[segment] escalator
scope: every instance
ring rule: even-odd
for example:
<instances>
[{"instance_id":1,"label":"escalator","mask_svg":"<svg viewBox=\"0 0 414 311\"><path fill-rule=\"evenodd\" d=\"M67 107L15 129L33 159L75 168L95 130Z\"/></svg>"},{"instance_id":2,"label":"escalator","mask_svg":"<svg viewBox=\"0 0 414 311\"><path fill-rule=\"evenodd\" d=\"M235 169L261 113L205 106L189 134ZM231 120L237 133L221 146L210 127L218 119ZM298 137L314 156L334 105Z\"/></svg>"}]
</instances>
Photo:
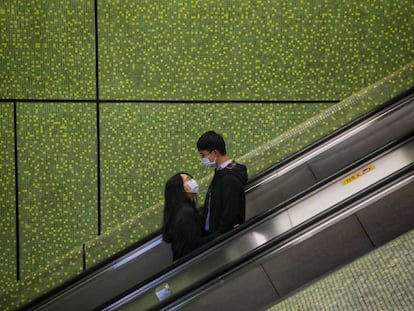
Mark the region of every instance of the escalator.
<instances>
[{"instance_id":1,"label":"escalator","mask_svg":"<svg viewBox=\"0 0 414 311\"><path fill-rule=\"evenodd\" d=\"M247 216L248 221L245 225L197 250L192 254L172 264L169 246L162 242L161 237L157 235L120 256L115 257L104 265L59 289L31 303L24 309L43 310L52 310L61 309L70 310L107 308L111 309L121 305L120 301L126 301L124 297L140 291L148 293L155 301L147 306L163 304L170 299L169 282L157 283L161 279L178 271L193 271L192 277L201 273L190 269L197 266L197 260L222 249L227 257L234 253L240 255L239 251L227 246L250 229L258 227L269 214L284 208L300 197L306 196L309 192L321 187L333 178L337 178L339 173L361 167L368 157L373 158L386 148L393 148L412 135L414 115L414 96L411 90L360 119L355 121L335 133L263 172L251 180L246 190ZM273 225L278 230L277 235L282 234L286 219L278 218L278 223ZM180 297L184 297L185 293L197 285L191 284L181 291ZM255 252L261 246L256 246L247 253ZM159 284L154 288L148 286L155 283ZM224 271L221 264L217 271ZM203 276L203 285L207 282ZM246 243L242 248L252 244ZM168 298L159 300L157 294L162 298ZM234 265L234 257L230 261ZM255 235L259 240L261 235ZM225 266L230 266L226 261ZM214 257L210 261L215 262Z\"/></svg>"},{"instance_id":2,"label":"escalator","mask_svg":"<svg viewBox=\"0 0 414 311\"><path fill-rule=\"evenodd\" d=\"M285 297L301 287L379 246L414 227L414 136L390 148L361 166L334 179L323 186L278 210L256 223L245 228L216 247L191 260L182 267L178 267L100 308L104 310L212 310L229 308L240 310L258 310Z\"/></svg>"}]
</instances>

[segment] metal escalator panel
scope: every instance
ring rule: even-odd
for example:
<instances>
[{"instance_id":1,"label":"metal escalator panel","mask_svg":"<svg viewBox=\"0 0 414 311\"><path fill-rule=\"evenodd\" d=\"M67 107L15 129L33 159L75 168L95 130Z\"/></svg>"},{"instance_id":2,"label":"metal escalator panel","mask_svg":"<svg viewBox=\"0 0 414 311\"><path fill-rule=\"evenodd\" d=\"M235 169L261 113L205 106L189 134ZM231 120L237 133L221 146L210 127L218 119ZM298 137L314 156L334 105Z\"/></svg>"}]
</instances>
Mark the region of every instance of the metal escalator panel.
<instances>
[{"instance_id":1,"label":"metal escalator panel","mask_svg":"<svg viewBox=\"0 0 414 311\"><path fill-rule=\"evenodd\" d=\"M238 310L263 310L269 306L273 306L285 298L322 278L389 241L413 229L414 225L414 171L413 166L405 172L400 172L396 178L357 201L308 227L298 234L284 241L272 241L264 251L259 252L254 256L174 301L162 306L161 310L201 310L233 309ZM359 285L364 286L364 280L359 278L360 273L364 273L364 269L376 269L375 261L369 267L363 266L354 267L355 282L361 281ZM346 290L346 284L335 284L339 290ZM393 254L389 254L388 260L392 261Z\"/></svg>"},{"instance_id":2,"label":"metal escalator panel","mask_svg":"<svg viewBox=\"0 0 414 311\"><path fill-rule=\"evenodd\" d=\"M270 173L252 182L246 189L246 218L248 219L263 212L276 205L281 203L309 187L348 166L360 160L381 147L413 131L414 107L414 93L403 98L383 111L375 113L361 122L356 122L333 137L322 142L316 147L299 154L294 159L274 168Z\"/></svg>"},{"instance_id":3,"label":"metal escalator panel","mask_svg":"<svg viewBox=\"0 0 414 311\"><path fill-rule=\"evenodd\" d=\"M209 250L189 260L186 264L179 266L142 287L138 288L109 305L105 306L104 310L127 309L131 307L148 309L157 308L162 301L173 297L205 281L205 279L224 271L228 266L236 263L258 249L263 248L266 244L280 236L325 213L346 201L368 191L372 191L372 187L406 167L411 167L414 161L414 142L411 138L405 143L387 151L366 163L362 164L357 168L343 175L319 189L286 206L269 217L242 229L240 234L231 236L220 244L214 246Z\"/></svg>"}]
</instances>

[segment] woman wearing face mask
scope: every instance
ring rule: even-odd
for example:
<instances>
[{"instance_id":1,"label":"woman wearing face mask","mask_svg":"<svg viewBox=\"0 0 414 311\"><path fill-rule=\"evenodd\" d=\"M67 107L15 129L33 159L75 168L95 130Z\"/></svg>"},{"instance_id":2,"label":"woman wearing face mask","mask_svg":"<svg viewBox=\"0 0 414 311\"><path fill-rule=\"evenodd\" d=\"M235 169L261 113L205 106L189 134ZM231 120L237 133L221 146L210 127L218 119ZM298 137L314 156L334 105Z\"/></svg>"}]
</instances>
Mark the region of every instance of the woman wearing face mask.
<instances>
[{"instance_id":1,"label":"woman wearing face mask","mask_svg":"<svg viewBox=\"0 0 414 311\"><path fill-rule=\"evenodd\" d=\"M213 239L216 236L202 236L202 224L201 219L196 209L196 196L199 191L199 187L197 183L190 174L183 172L171 177L167 182L165 188L165 200L162 231L163 239L166 243L171 243L171 247L174 261L187 254L204 244Z\"/></svg>"}]
</instances>

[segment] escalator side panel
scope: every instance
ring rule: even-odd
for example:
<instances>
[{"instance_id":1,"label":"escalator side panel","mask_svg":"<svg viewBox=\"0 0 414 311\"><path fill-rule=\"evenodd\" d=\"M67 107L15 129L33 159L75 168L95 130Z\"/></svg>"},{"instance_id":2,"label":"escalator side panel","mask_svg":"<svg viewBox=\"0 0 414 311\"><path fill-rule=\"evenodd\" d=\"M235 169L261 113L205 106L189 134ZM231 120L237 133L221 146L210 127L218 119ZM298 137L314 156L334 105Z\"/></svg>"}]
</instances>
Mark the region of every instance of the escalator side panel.
<instances>
[{"instance_id":1,"label":"escalator side panel","mask_svg":"<svg viewBox=\"0 0 414 311\"><path fill-rule=\"evenodd\" d=\"M83 284L83 290L77 292L76 288L65 292L65 294L56 299L42 305L38 310L93 310L98 305L102 304L107 301L108 297L113 297L114 293L114 288L118 291L123 291L138 283L152 275L158 272L160 268L169 266L172 261L172 255L170 246L162 242L151 251L140 254L140 261L124 259L125 263L114 264L112 268L98 277L90 279L87 283Z\"/></svg>"},{"instance_id":2,"label":"escalator side panel","mask_svg":"<svg viewBox=\"0 0 414 311\"><path fill-rule=\"evenodd\" d=\"M239 270L226 276L223 282L218 282L185 304L184 310L190 310L195 309L187 306L200 306L199 302L202 301L202 310L214 309L222 303L231 304L233 309L243 308L246 297L253 297L259 302L250 309L255 310L262 309L267 305L266 296L262 297L262 293L274 289L278 294L273 303L298 289L302 286L308 284L331 270L339 267L382 244L391 240L403 233L414 228L414 183L411 182L379 200L370 204L363 209L318 233L309 239L303 242L295 244L290 248L281 252L275 251L258 260L253 262ZM241 281L244 274L248 274L251 269L258 270L261 266L265 271L264 279L271 278L273 286L263 290L262 285L256 287L256 283L263 284L264 280L254 279L249 282L248 289ZM244 291L238 296L231 296L232 289L238 286L243 286Z\"/></svg>"},{"instance_id":3,"label":"escalator side panel","mask_svg":"<svg viewBox=\"0 0 414 311\"><path fill-rule=\"evenodd\" d=\"M355 216L351 216L316 234L310 238L271 257L262 264L278 293L283 296L323 274L335 268L339 265L349 261L373 249L372 244Z\"/></svg>"},{"instance_id":4,"label":"escalator side panel","mask_svg":"<svg viewBox=\"0 0 414 311\"><path fill-rule=\"evenodd\" d=\"M385 178L397 170L402 169L406 166L411 164L414 160L414 140L400 148L387 152L384 156L365 163L364 165L354 169L353 171L332 183L327 187L322 187L317 194L311 196L304 200L300 201L288 210L292 225L296 226L326 210L326 209L355 194L363 188L365 184L373 184Z\"/></svg>"},{"instance_id":5,"label":"escalator side panel","mask_svg":"<svg viewBox=\"0 0 414 311\"><path fill-rule=\"evenodd\" d=\"M414 193L412 185L407 185L400 189L396 195L389 196L374 204L369 208L364 209L358 212L357 215L360 221L376 247L381 245L398 236L410 230L414 227Z\"/></svg>"},{"instance_id":6,"label":"escalator side panel","mask_svg":"<svg viewBox=\"0 0 414 311\"><path fill-rule=\"evenodd\" d=\"M349 138L345 141L334 146L329 150L325 152L321 155L309 161L312 170L318 180L325 178L338 171L338 162L344 167L354 162L387 143L413 130L414 111L412 103L401 108L395 113L387 116L380 122Z\"/></svg>"},{"instance_id":7,"label":"escalator side panel","mask_svg":"<svg viewBox=\"0 0 414 311\"><path fill-rule=\"evenodd\" d=\"M199 298L201 291L208 290L215 282L219 283L223 276L216 278L215 273L223 273L222 269L235 269L234 274L238 275L237 268L232 268L232 264L239 265L239 269L246 265L253 268L261 262L278 295L283 297L299 287L351 260L356 258L373 249L374 246L355 213L394 193L408 182L414 183L411 175L399 183L394 182L397 177L408 172L412 173L414 158L414 141L412 137L386 150L372 159L322 185L317 189L256 223L251 227L243 228L238 235L232 236L224 242L212 248L207 252L194 258L182 267L177 267L171 273L161 276L144 287L137 288L118 300L107 305L106 310L113 310L119 307L136 306L161 307L153 293L163 284L168 284L170 300L160 303L166 305L179 297L178 304L183 305L179 296L183 293L187 303L192 296ZM280 230L280 224L285 226L286 237L282 236L284 232ZM256 261L251 263L251 256L257 256ZM241 258L250 262L240 263ZM289 238L284 242L277 238ZM259 257L256 251L263 252ZM366 170L367 165L373 169ZM304 232L296 232L305 228ZM184 291L193 291L188 294Z\"/></svg>"},{"instance_id":8,"label":"escalator side panel","mask_svg":"<svg viewBox=\"0 0 414 311\"><path fill-rule=\"evenodd\" d=\"M108 283L117 284L123 288L127 289L136 284L159 272L159 269L167 267L172 263L172 254L170 245L162 241L159 246L154 249L154 251L146 252L141 255L139 261L132 260L129 264L120 265L116 272L110 279L102 283ZM107 297L111 297L113 288L109 286L107 294Z\"/></svg>"},{"instance_id":9,"label":"escalator side panel","mask_svg":"<svg viewBox=\"0 0 414 311\"><path fill-rule=\"evenodd\" d=\"M214 310L222 309L223 304L231 308L227 309L248 310L258 310L269 304L269 299L275 299L270 303L273 303L314 278L343 262L344 253L348 256L348 260L372 249L369 240L353 215L341 222L340 227L335 226L331 229L326 229L309 240L294 246L294 251L288 250L278 254L270 254L263 260L259 260L230 275L226 276L220 281L209 287L199 296L194 296L187 302L180 306L179 310ZM355 245L353 238L362 240ZM343 233L350 229L353 235ZM269 295L272 291L275 295Z\"/></svg>"},{"instance_id":10,"label":"escalator side panel","mask_svg":"<svg viewBox=\"0 0 414 311\"><path fill-rule=\"evenodd\" d=\"M304 164L292 170L288 175L284 174L274 179L270 182L250 190L246 196L246 219L256 216L286 200L296 194L316 183L316 179L306 164Z\"/></svg>"},{"instance_id":11,"label":"escalator side panel","mask_svg":"<svg viewBox=\"0 0 414 311\"><path fill-rule=\"evenodd\" d=\"M230 310L247 311L260 309L262 306L279 299L279 297L261 266L258 266L251 268L243 274L222 279L219 284L212 288L210 288L207 295L203 295L200 299L194 299L181 310L186 310L190 311L195 310L201 311L204 310L208 311L213 310ZM255 295L258 291L261 295ZM233 307L237 304L237 308Z\"/></svg>"}]
</instances>

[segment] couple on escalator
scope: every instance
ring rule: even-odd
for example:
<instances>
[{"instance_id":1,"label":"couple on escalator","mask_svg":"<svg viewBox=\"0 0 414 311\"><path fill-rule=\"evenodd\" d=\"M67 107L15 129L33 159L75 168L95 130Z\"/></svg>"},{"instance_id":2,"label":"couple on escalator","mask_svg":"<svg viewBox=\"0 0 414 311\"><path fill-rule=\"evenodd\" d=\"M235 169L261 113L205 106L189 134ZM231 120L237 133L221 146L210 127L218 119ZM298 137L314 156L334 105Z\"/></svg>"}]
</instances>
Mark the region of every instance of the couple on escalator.
<instances>
[{"instance_id":1,"label":"couple on escalator","mask_svg":"<svg viewBox=\"0 0 414 311\"><path fill-rule=\"evenodd\" d=\"M197 148L202 159L203 164L207 167L215 169L214 176L208 188L204 205L197 209L197 193L199 193L199 186L195 180L189 173L183 172L175 174L166 182L164 198L165 200L162 232L163 240L171 244L174 261L224 233L243 223L245 219L245 198L244 189L248 178L246 166L236 162L227 156L225 141L221 135L213 131L208 131L197 140Z\"/></svg>"}]
</instances>

